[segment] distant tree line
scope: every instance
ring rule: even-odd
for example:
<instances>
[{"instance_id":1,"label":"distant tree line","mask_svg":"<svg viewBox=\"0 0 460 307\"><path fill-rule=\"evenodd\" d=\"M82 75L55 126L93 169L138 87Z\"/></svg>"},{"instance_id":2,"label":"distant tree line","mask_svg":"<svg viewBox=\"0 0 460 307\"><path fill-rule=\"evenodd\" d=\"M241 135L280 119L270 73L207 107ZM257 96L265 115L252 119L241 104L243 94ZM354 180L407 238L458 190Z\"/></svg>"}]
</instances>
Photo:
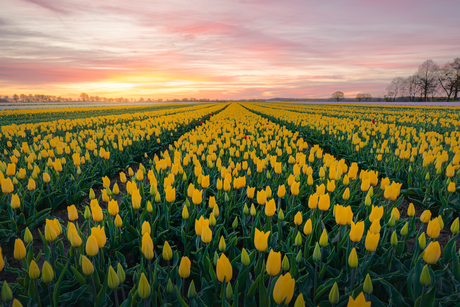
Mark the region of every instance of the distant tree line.
<instances>
[{"instance_id":1,"label":"distant tree line","mask_svg":"<svg viewBox=\"0 0 460 307\"><path fill-rule=\"evenodd\" d=\"M222 101L218 99L200 98L192 98L156 99L149 98L145 99L142 97L137 99L133 98L126 98L122 97L116 98L111 98L96 96L91 96L83 92L76 98L63 97L54 95L32 94L21 94L19 95L15 94L12 96L6 96L0 95L0 102L28 103L65 102L103 102L116 103L139 102L199 102Z\"/></svg>"},{"instance_id":2,"label":"distant tree line","mask_svg":"<svg viewBox=\"0 0 460 307\"><path fill-rule=\"evenodd\" d=\"M404 100L415 101L433 101L437 96L441 96L447 101L452 99L455 101L459 99L460 91L460 58L455 58L454 60L439 67L433 60L427 60L421 64L415 74L406 78L400 77L395 77L387 88L387 93L384 98L388 101Z\"/></svg>"}]
</instances>

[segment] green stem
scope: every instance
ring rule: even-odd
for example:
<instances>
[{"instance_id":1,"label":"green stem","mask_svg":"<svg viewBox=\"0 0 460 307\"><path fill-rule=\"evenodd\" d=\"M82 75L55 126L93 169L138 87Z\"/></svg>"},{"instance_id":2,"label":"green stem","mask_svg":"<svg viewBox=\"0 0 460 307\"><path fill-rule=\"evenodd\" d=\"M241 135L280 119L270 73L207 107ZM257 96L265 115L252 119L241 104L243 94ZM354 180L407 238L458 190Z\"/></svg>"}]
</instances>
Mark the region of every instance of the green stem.
<instances>
[{"instance_id":1,"label":"green stem","mask_svg":"<svg viewBox=\"0 0 460 307\"><path fill-rule=\"evenodd\" d=\"M36 299L39 307L41 307L41 301L38 291L38 286L36 278L34 281L35 289Z\"/></svg>"},{"instance_id":2,"label":"green stem","mask_svg":"<svg viewBox=\"0 0 460 307\"><path fill-rule=\"evenodd\" d=\"M93 277L94 276L90 275L91 283L93 289L95 300L95 307L97 307L96 305L97 293Z\"/></svg>"}]
</instances>

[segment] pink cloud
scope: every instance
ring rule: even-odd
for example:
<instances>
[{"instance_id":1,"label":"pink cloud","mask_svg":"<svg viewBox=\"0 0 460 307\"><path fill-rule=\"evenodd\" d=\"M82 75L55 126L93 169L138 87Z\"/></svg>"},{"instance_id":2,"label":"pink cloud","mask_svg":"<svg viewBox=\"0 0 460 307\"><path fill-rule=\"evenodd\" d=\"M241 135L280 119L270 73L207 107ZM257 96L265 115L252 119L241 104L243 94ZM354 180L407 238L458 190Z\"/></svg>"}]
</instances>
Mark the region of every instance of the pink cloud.
<instances>
[{"instance_id":1,"label":"pink cloud","mask_svg":"<svg viewBox=\"0 0 460 307\"><path fill-rule=\"evenodd\" d=\"M182 0L158 1L143 0L121 1L83 0L78 2L67 0L6 0L0 14L0 46L0 85L12 91L17 88L59 88L85 86L89 83L120 82L132 84L131 96L146 95L150 89L166 96L200 94L217 97L254 98L270 95L313 96L329 97L331 91L340 90L347 92L365 91L381 96L392 77L411 75L422 61L431 58L441 64L459 56L460 42L455 40L460 24L456 14L460 9L460 1L446 0L439 4L430 0L382 1L371 0L330 1L294 0L287 3L274 0L229 1L218 3L207 0L188 2Z\"/></svg>"}]
</instances>

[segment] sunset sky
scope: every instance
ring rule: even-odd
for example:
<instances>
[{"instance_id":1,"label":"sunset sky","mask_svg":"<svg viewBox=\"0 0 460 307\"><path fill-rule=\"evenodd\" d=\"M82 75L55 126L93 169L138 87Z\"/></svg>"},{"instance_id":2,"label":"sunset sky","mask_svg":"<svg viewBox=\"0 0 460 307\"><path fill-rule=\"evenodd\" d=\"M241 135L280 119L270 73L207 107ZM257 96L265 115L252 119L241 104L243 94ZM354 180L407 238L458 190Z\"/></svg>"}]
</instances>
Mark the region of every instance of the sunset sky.
<instances>
[{"instance_id":1,"label":"sunset sky","mask_svg":"<svg viewBox=\"0 0 460 307\"><path fill-rule=\"evenodd\" d=\"M361 91L382 97L388 84L395 77L412 75L423 61L430 59L441 65L460 55L460 0L385 0L298 0L216 0L212 1L146 0L0 0L0 96L18 94L50 94L76 98L82 91L92 96L148 98L180 98L185 97L229 99L285 97L311 98L330 97L332 92L340 90L347 96L354 96Z\"/></svg>"}]
</instances>

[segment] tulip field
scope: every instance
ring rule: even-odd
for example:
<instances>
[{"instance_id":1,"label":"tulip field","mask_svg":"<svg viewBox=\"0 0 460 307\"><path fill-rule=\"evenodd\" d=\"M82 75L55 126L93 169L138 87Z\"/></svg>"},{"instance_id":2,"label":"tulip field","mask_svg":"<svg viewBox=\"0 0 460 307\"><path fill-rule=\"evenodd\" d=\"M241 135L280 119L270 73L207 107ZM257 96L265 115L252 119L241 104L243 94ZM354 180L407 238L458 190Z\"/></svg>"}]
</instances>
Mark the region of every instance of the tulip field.
<instances>
[{"instance_id":1,"label":"tulip field","mask_svg":"<svg viewBox=\"0 0 460 307\"><path fill-rule=\"evenodd\" d=\"M222 103L101 108L0 111L0 270L1 306L323 306L460 306L460 256L458 247L460 200L460 108L270 103Z\"/></svg>"}]
</instances>

